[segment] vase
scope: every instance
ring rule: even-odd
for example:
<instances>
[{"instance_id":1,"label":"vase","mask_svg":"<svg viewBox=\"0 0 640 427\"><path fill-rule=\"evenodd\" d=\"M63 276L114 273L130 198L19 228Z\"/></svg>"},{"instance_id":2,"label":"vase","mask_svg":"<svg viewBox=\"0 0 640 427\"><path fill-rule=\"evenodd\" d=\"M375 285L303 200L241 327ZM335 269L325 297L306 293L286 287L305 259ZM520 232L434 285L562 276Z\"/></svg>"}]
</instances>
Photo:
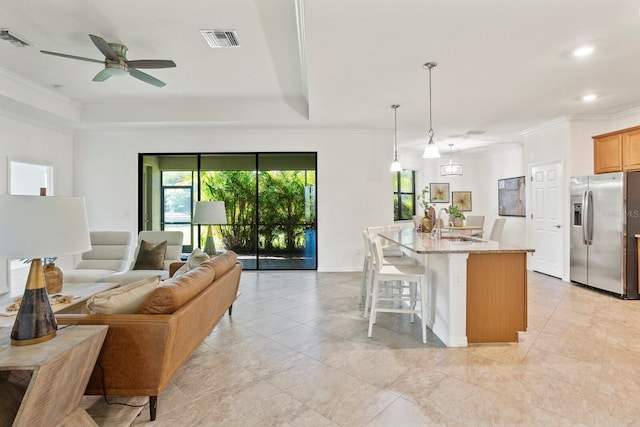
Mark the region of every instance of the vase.
<instances>
[{"instance_id":1,"label":"vase","mask_svg":"<svg viewBox=\"0 0 640 427\"><path fill-rule=\"evenodd\" d=\"M463 220L460 218L454 218L453 221L454 226L457 227L462 227L463 225Z\"/></svg>"},{"instance_id":2,"label":"vase","mask_svg":"<svg viewBox=\"0 0 640 427\"><path fill-rule=\"evenodd\" d=\"M433 224L430 217L428 216L424 216L421 223L421 231L427 233L431 232L433 227Z\"/></svg>"},{"instance_id":3,"label":"vase","mask_svg":"<svg viewBox=\"0 0 640 427\"><path fill-rule=\"evenodd\" d=\"M62 269L58 267L53 262L46 264L43 268L44 271L45 285L48 294L51 295L55 294L60 293L62 289L63 279L63 273Z\"/></svg>"}]
</instances>

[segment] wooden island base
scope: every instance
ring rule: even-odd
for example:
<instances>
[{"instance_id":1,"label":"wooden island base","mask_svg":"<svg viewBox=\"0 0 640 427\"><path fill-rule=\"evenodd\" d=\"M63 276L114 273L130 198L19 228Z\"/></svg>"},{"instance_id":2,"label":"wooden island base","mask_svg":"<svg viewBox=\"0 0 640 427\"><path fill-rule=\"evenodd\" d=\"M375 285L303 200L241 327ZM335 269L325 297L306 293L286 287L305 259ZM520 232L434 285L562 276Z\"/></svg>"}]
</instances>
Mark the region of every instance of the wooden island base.
<instances>
[{"instance_id":1,"label":"wooden island base","mask_svg":"<svg viewBox=\"0 0 640 427\"><path fill-rule=\"evenodd\" d=\"M471 253L467 261L467 307L466 330L468 343L514 342L518 340L518 331L527 331L527 284L526 253Z\"/></svg>"}]
</instances>

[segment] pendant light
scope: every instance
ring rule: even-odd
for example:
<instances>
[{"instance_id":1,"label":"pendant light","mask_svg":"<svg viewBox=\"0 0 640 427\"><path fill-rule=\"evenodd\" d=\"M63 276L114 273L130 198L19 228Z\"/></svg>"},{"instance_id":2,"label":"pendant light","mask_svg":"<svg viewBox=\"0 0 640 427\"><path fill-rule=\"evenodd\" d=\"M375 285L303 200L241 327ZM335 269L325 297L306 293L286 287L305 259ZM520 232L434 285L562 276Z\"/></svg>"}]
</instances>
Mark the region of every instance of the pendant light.
<instances>
[{"instance_id":1,"label":"pendant light","mask_svg":"<svg viewBox=\"0 0 640 427\"><path fill-rule=\"evenodd\" d=\"M397 146L397 108L400 106L395 104L390 106L394 111L394 157L390 169L391 172L398 172L402 171L402 167L398 159Z\"/></svg>"},{"instance_id":2,"label":"pendant light","mask_svg":"<svg viewBox=\"0 0 640 427\"><path fill-rule=\"evenodd\" d=\"M429 139L424 151L423 158L440 158L440 153L438 147L434 142L433 139L434 132L432 126L432 119L431 96L431 69L437 66L437 62L429 62L424 64L424 68L428 69L429 73L429 122L430 128L428 133Z\"/></svg>"},{"instance_id":3,"label":"pendant light","mask_svg":"<svg viewBox=\"0 0 640 427\"><path fill-rule=\"evenodd\" d=\"M461 164L454 164L452 158L452 148L453 144L449 144L450 155L449 156L449 163L440 167L440 175L443 176L455 176L453 175L462 176L463 174L463 168Z\"/></svg>"}]
</instances>

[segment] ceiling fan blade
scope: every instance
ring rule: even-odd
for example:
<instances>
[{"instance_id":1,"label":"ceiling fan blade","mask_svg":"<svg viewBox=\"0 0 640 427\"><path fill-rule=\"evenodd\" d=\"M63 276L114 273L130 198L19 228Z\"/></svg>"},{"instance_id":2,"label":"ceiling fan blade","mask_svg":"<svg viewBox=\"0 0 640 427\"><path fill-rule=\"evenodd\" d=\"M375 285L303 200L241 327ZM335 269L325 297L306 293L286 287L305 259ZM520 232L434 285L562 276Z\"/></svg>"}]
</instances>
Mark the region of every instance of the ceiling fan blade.
<instances>
[{"instance_id":1,"label":"ceiling fan blade","mask_svg":"<svg viewBox=\"0 0 640 427\"><path fill-rule=\"evenodd\" d=\"M106 80L111 77L112 74L111 73L109 69L105 69L96 74L96 75L93 79L94 82L102 82Z\"/></svg>"},{"instance_id":2,"label":"ceiling fan blade","mask_svg":"<svg viewBox=\"0 0 640 427\"><path fill-rule=\"evenodd\" d=\"M104 55L108 59L112 61L118 62L119 58L114 51L103 38L90 34L89 36L95 45Z\"/></svg>"},{"instance_id":3,"label":"ceiling fan blade","mask_svg":"<svg viewBox=\"0 0 640 427\"><path fill-rule=\"evenodd\" d=\"M175 61L170 60L134 60L130 61L126 61L127 65L131 68L141 69L160 68L167 68L176 67Z\"/></svg>"},{"instance_id":4,"label":"ceiling fan blade","mask_svg":"<svg viewBox=\"0 0 640 427\"><path fill-rule=\"evenodd\" d=\"M63 57L73 59L86 61L104 64L104 60L97 60L89 58L65 54L42 50L40 50L41 53L51 55Z\"/></svg>"},{"instance_id":5,"label":"ceiling fan blade","mask_svg":"<svg viewBox=\"0 0 640 427\"><path fill-rule=\"evenodd\" d=\"M130 75L140 80L155 86L158 87L164 87L166 84L163 82L150 75L140 71L136 69L130 69Z\"/></svg>"}]
</instances>

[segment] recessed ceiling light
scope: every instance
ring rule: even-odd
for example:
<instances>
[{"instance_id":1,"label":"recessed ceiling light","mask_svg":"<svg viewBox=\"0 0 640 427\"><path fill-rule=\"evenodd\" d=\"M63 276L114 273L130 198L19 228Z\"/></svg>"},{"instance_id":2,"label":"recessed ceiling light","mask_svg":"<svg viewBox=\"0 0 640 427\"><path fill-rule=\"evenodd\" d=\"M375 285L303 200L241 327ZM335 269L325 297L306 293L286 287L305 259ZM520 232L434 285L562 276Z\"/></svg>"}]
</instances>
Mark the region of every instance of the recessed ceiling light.
<instances>
[{"instance_id":1,"label":"recessed ceiling light","mask_svg":"<svg viewBox=\"0 0 640 427\"><path fill-rule=\"evenodd\" d=\"M598 98L596 94L587 94L582 97L582 100L586 102L591 102Z\"/></svg>"},{"instance_id":2,"label":"recessed ceiling light","mask_svg":"<svg viewBox=\"0 0 640 427\"><path fill-rule=\"evenodd\" d=\"M594 47L592 46L581 46L573 51L574 56L579 57L585 57L591 55L594 51Z\"/></svg>"}]
</instances>

